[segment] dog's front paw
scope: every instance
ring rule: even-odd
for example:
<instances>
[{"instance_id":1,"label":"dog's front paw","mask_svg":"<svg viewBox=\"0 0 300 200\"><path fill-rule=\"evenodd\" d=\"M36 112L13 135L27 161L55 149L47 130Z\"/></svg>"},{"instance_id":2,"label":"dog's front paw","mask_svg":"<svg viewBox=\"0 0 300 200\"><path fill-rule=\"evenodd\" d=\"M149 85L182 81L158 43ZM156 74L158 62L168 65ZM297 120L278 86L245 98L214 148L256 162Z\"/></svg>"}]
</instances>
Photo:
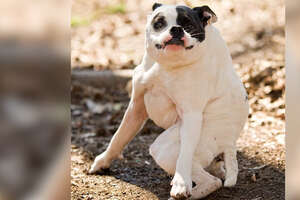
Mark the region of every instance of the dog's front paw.
<instances>
[{"instance_id":1,"label":"dog's front paw","mask_svg":"<svg viewBox=\"0 0 300 200\"><path fill-rule=\"evenodd\" d=\"M91 174L92 174L98 171L102 171L101 170L109 168L111 161L111 159L109 159L106 152L103 152L103 153L97 156L94 161L88 173Z\"/></svg>"},{"instance_id":2,"label":"dog's front paw","mask_svg":"<svg viewBox=\"0 0 300 200\"><path fill-rule=\"evenodd\" d=\"M180 174L176 173L171 183L172 187L170 194L171 196L172 197L176 199L182 199L189 198L191 195L192 183L191 179L184 179Z\"/></svg>"},{"instance_id":3,"label":"dog's front paw","mask_svg":"<svg viewBox=\"0 0 300 200\"><path fill-rule=\"evenodd\" d=\"M236 185L237 180L237 176L233 176L235 175L227 177L226 178L224 183L224 187L232 187Z\"/></svg>"}]
</instances>

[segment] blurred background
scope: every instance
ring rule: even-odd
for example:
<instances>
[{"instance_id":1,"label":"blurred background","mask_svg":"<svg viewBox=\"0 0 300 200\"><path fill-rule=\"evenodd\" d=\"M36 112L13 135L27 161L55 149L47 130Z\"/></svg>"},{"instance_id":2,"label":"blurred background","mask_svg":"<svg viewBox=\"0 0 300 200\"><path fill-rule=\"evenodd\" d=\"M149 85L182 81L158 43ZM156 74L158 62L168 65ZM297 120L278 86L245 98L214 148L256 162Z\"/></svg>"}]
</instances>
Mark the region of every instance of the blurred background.
<instances>
[{"instance_id":1,"label":"blurred background","mask_svg":"<svg viewBox=\"0 0 300 200\"><path fill-rule=\"evenodd\" d=\"M105 150L112 136L118 127L128 103L131 85L130 81L133 68L140 63L144 52L144 37L146 20L154 1L144 0L72 0L71 29L71 62L72 74L71 97L72 130L71 143L71 193L72 199L82 198L99 199L169 199L170 179L154 162L148 153L148 147L162 130L149 121L141 132L127 147L124 152L124 160L114 162L109 173L104 176L94 175L87 175L86 172L94 157ZM203 5L207 4L218 15L218 21L215 25L220 31L228 45L232 56L235 68L249 94L250 112L247 123L238 142L240 172L237 186L233 188L223 188L205 199L285 199L285 168L286 164L285 131L285 73L285 2L281 0L242 0L229 0L225 1L217 0L190 0L184 1L174 0L156 1L168 4L186 4L192 6ZM297 75L296 71L291 74Z\"/></svg>"},{"instance_id":2,"label":"blurred background","mask_svg":"<svg viewBox=\"0 0 300 200\"><path fill-rule=\"evenodd\" d=\"M1 129L0 134L0 199L6 200L21 199L69 199L69 149L70 129L69 125L70 119L69 103L70 65L69 47L70 43L69 31L70 11L70 2L64 1L3 0L0 4L0 64L1 68L0 79L0 125Z\"/></svg>"},{"instance_id":3,"label":"blurred background","mask_svg":"<svg viewBox=\"0 0 300 200\"><path fill-rule=\"evenodd\" d=\"M286 48L287 80L286 82L287 88L286 94L287 96L286 100L287 108L286 112L287 116L286 130L287 134L286 140L287 152L287 161L286 184L286 199L296 200L300 199L300 192L299 188L300 182L299 174L300 164L300 145L298 144L299 140L299 122L300 108L299 104L300 94L300 56L299 52L300 40L300 2L296 0L287 0L286 3L286 17L287 21L286 30L287 33Z\"/></svg>"}]
</instances>

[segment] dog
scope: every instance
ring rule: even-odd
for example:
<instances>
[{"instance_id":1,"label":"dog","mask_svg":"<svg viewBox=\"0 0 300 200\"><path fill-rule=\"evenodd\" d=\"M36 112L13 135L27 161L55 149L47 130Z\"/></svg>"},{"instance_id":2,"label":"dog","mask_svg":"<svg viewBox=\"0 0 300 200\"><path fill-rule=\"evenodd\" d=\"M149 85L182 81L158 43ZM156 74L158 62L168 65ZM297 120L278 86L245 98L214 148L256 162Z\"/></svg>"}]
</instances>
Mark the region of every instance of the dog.
<instances>
[{"instance_id":1,"label":"dog","mask_svg":"<svg viewBox=\"0 0 300 200\"><path fill-rule=\"evenodd\" d=\"M246 121L249 109L247 93L242 83L234 70L230 53L218 30L213 25L217 20L216 14L207 6L191 8L183 5L167 5L155 3L152 8L152 13L148 16L146 28L146 43L145 52L142 62L134 69L131 100L120 125L113 137L106 151L97 156L89 171L91 173L107 168L113 160L121 156L122 150L135 136L148 118L152 119L156 125L166 129L154 142L150 147L150 153L158 165L168 173L174 176L171 183L172 187L170 193L171 197L176 199L187 198L197 199L202 198L222 187L222 179L225 179L224 186L229 188L237 183L238 169L236 143ZM218 162L214 159L222 154L224 158ZM195 186L191 187L194 181Z\"/></svg>"}]
</instances>

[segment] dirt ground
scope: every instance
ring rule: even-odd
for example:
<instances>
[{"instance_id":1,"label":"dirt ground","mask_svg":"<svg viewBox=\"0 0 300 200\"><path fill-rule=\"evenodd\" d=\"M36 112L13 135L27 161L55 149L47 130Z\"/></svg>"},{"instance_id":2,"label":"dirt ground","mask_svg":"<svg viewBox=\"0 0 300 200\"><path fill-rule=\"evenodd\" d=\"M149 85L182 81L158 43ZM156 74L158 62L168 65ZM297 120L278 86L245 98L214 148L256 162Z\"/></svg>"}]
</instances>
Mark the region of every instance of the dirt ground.
<instances>
[{"instance_id":1,"label":"dirt ground","mask_svg":"<svg viewBox=\"0 0 300 200\"><path fill-rule=\"evenodd\" d=\"M220 20L215 24L227 42L233 58L234 66L241 78L249 95L250 111L247 124L238 141L239 176L237 185L232 188L223 188L204 199L210 200L215 199L253 200L268 199L283 200L285 195L285 106L284 101L285 84L284 47L285 43L284 20L284 0L265 0L223 1L203 1L210 4ZM74 200L83 199L168 199L169 195L171 178L155 164L148 152L149 146L162 130L149 120L139 135L125 148L123 160L114 161L109 171L102 174L88 175L87 170L95 156L104 151L120 123L129 100L127 81L118 81L113 84L101 82L90 84L86 81L73 78L71 91L72 135L71 162L71 195ZM73 0L72 15L72 70L77 73L107 70L129 70L134 68L140 61L143 55L144 37L144 31L146 19L146 13L149 13L153 2L145 0L130 0L126 1L110 0L92 1ZM173 3L176 1L164 1Z\"/></svg>"}]
</instances>

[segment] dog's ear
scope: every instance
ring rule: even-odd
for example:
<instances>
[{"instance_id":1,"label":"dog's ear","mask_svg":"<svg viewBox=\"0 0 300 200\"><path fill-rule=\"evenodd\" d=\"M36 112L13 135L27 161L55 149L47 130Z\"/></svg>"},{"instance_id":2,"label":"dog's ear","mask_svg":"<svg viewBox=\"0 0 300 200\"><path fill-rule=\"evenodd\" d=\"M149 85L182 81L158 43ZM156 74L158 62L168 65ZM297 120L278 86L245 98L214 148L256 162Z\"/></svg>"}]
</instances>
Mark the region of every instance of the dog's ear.
<instances>
[{"instance_id":1,"label":"dog's ear","mask_svg":"<svg viewBox=\"0 0 300 200\"><path fill-rule=\"evenodd\" d=\"M192 9L197 12L198 16L200 19L204 24L204 25L211 24L217 22L217 17L215 13L206 5L201 7L196 7Z\"/></svg>"},{"instance_id":2,"label":"dog's ear","mask_svg":"<svg viewBox=\"0 0 300 200\"><path fill-rule=\"evenodd\" d=\"M152 11L153 11L157 8L163 5L160 3L154 3L152 7Z\"/></svg>"}]
</instances>

